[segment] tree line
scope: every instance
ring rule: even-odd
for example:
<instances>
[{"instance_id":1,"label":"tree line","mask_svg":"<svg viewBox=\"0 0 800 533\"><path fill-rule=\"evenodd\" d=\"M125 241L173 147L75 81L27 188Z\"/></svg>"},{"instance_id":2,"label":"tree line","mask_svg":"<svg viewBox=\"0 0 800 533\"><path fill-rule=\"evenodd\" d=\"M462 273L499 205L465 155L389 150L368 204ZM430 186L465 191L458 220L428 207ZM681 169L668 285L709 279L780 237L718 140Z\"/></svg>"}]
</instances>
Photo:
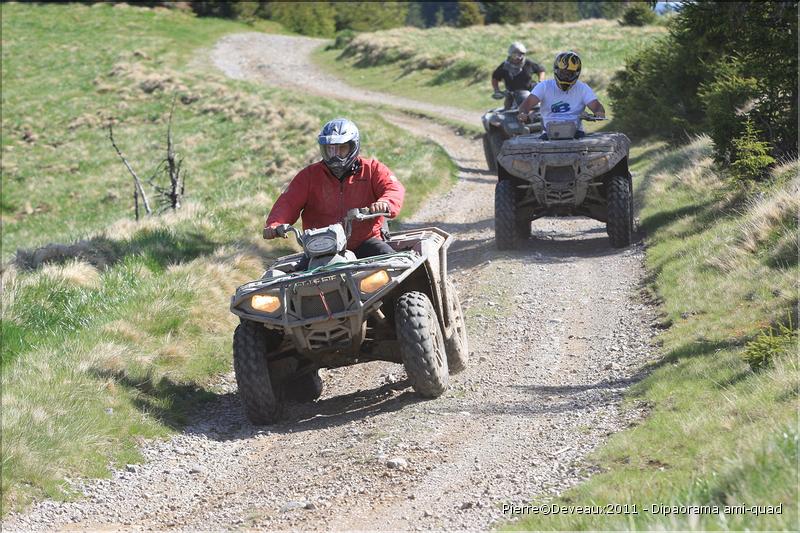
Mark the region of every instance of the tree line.
<instances>
[{"instance_id":1,"label":"tree line","mask_svg":"<svg viewBox=\"0 0 800 533\"><path fill-rule=\"evenodd\" d=\"M413 26L423 28L439 26L453 26L462 27L493 23L506 24L547 21L567 22L588 18L621 18L630 7L649 9L650 2L616 1L586 1L570 2L548 1L487 2L473 1L413 2L338 2L334 1L302 2L249 1L242 2L194 1L189 3L193 11L201 16L212 16L244 20L261 18L275 21L289 29L305 35L331 37L342 31L376 31L401 26Z\"/></svg>"},{"instance_id":2,"label":"tree line","mask_svg":"<svg viewBox=\"0 0 800 533\"><path fill-rule=\"evenodd\" d=\"M685 1L670 23L668 35L629 58L624 69L616 74L609 88L615 115L624 130L635 135L655 135L676 141L685 141L688 135L706 133L714 141L716 160L728 168L732 176L745 180L760 179L775 162L798 156L798 1L767 2Z\"/></svg>"}]
</instances>

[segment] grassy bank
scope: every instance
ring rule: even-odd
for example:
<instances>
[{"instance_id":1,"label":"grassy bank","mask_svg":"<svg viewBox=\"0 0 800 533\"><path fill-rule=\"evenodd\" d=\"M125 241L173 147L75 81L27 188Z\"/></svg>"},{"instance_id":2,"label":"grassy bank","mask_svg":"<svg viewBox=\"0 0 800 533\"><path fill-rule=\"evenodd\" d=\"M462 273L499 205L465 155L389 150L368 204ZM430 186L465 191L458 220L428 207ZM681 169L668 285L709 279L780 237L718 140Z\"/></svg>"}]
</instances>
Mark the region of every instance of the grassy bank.
<instances>
[{"instance_id":1,"label":"grassy bank","mask_svg":"<svg viewBox=\"0 0 800 533\"><path fill-rule=\"evenodd\" d=\"M209 66L205 53L221 35L251 27L167 10L107 5L2 4L2 191L3 270L2 277L2 513L40 497L70 498L66 478L106 476L108 465L139 461L136 444L141 438L167 435L182 424L188 411L214 395L214 377L230 369L230 341L236 318L228 312L229 297L235 286L259 275L267 259L287 250L259 240L261 224L277 192L304 164L318 158L316 135L322 122L339 115L351 116L362 128L364 152L387 163L407 187L406 213L412 212L428 193L453 179L454 167L439 146L414 138L353 104L303 100L297 95L226 79ZM113 121L115 140L141 176L148 176L165 154L166 121L173 95L177 95L172 134L187 172L185 205L181 210L133 222L132 181L109 143L106 125Z\"/></svg>"},{"instance_id":2,"label":"grassy bank","mask_svg":"<svg viewBox=\"0 0 800 533\"><path fill-rule=\"evenodd\" d=\"M517 25L494 25L463 28L433 28L429 29L405 28L357 35L344 49L318 50L314 60L324 69L354 85L412 98L481 112L497 104L490 97L491 90L490 77L493 70L504 60L510 42L521 41L528 47L528 57L542 65L548 77L552 77L552 60L558 52L572 48L583 58L583 80L592 85L602 98L613 73L623 65L625 57L666 32L661 26L648 26L640 28L622 27L615 21L587 20L573 23L529 23Z\"/></svg>"},{"instance_id":3,"label":"grassy bank","mask_svg":"<svg viewBox=\"0 0 800 533\"><path fill-rule=\"evenodd\" d=\"M527 515L513 528L538 530L613 529L717 529L794 530L798 527L798 395L800 388L797 345L798 215L800 208L800 168L796 162L776 168L771 181L748 193L721 180L711 159L711 142L700 138L674 151L656 143L639 148L633 162L640 177L636 186L642 226L647 233L649 286L660 300L665 330L658 338L662 356L646 370L649 375L632 389L628 402L648 408L649 414L639 425L616 435L593 458L593 478L551 502L559 506L627 504L639 514L578 514L567 510L551 516ZM685 510L671 513L672 506L698 506L693 515ZM754 369L748 362L764 357L770 362ZM724 507L746 505L747 511L736 515L737 509ZM780 507L781 514L770 514L770 507Z\"/></svg>"}]
</instances>

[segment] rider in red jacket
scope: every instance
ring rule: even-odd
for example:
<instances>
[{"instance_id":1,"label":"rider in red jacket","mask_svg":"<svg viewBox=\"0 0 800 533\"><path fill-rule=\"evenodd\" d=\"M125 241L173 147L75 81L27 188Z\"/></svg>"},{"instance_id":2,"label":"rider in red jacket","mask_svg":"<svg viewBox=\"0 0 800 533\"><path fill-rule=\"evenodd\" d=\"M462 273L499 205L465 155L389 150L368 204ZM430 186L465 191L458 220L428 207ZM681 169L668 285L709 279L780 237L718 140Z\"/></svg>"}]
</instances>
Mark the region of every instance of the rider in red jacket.
<instances>
[{"instance_id":1,"label":"rider in red jacket","mask_svg":"<svg viewBox=\"0 0 800 533\"><path fill-rule=\"evenodd\" d=\"M293 224L301 216L303 229L324 227L341 221L349 208L369 207L371 212L388 212L391 217L395 217L401 209L405 191L403 186L386 166L374 159L367 159L359 156L360 145L358 128L351 121L339 118L326 123L318 138L323 160L306 167L295 176L273 206L266 221L264 235L268 239L278 236L274 228L282 224ZM353 221L352 231L346 246L359 258L395 252L383 239L382 228L385 218L379 217L368 221Z\"/></svg>"}]
</instances>

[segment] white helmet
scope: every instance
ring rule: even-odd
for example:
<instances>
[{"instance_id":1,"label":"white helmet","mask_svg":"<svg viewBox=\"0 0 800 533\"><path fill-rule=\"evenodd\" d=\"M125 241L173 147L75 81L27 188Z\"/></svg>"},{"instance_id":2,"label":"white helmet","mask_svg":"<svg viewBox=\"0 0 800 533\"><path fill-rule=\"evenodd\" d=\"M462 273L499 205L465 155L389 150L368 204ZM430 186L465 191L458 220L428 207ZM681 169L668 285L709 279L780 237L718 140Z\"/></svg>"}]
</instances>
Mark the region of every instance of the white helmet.
<instances>
[{"instance_id":1,"label":"white helmet","mask_svg":"<svg viewBox=\"0 0 800 533\"><path fill-rule=\"evenodd\" d=\"M515 42L510 45L508 52L508 61L513 64L520 65L524 60L527 50L523 44L519 42Z\"/></svg>"}]
</instances>

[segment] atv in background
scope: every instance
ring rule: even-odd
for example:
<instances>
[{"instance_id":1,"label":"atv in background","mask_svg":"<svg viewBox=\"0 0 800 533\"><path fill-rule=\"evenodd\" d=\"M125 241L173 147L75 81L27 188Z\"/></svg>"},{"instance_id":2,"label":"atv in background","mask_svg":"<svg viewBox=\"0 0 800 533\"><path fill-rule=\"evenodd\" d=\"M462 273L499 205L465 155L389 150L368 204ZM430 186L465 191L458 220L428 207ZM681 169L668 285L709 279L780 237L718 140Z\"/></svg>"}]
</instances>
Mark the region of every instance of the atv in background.
<instances>
[{"instance_id":1,"label":"atv in background","mask_svg":"<svg viewBox=\"0 0 800 533\"><path fill-rule=\"evenodd\" d=\"M427 228L393 233L387 242L395 253L361 259L345 248L352 223L385 215L364 209L350 209L342 223L301 233L290 225L277 227L279 237L293 232L305 252L278 258L260 279L240 286L231 300L231 311L241 318L233 339L234 368L240 396L248 419L255 424L268 424L276 421L283 400L313 401L322 394L321 368L333 368L379 360L403 364L414 390L423 397L436 398L448 388L449 375L465 369L468 356L466 329L458 294L447 273L447 251L453 237L438 228Z\"/></svg>"},{"instance_id":2,"label":"atv in background","mask_svg":"<svg viewBox=\"0 0 800 533\"><path fill-rule=\"evenodd\" d=\"M623 133L593 133L579 139L573 139L578 125L571 122L549 122L547 128L548 140L541 139L539 135L518 136L505 142L498 156L498 181L495 192L495 240L499 249L514 249L530 236L530 222L543 216L585 216L605 223L611 246L617 248L625 247L631 244L633 235L632 181L628 166L630 140ZM582 120L602 120L583 114Z\"/></svg>"},{"instance_id":3,"label":"atv in background","mask_svg":"<svg viewBox=\"0 0 800 533\"><path fill-rule=\"evenodd\" d=\"M503 107L496 108L488 111L482 116L482 121L485 131L483 138L484 153L489 171L497 171L497 158L504 141L515 136L542 131L541 117L538 106L532 109L530 116L530 123L524 124L518 120L518 107L521 93L526 91L499 91L505 98Z\"/></svg>"}]
</instances>

